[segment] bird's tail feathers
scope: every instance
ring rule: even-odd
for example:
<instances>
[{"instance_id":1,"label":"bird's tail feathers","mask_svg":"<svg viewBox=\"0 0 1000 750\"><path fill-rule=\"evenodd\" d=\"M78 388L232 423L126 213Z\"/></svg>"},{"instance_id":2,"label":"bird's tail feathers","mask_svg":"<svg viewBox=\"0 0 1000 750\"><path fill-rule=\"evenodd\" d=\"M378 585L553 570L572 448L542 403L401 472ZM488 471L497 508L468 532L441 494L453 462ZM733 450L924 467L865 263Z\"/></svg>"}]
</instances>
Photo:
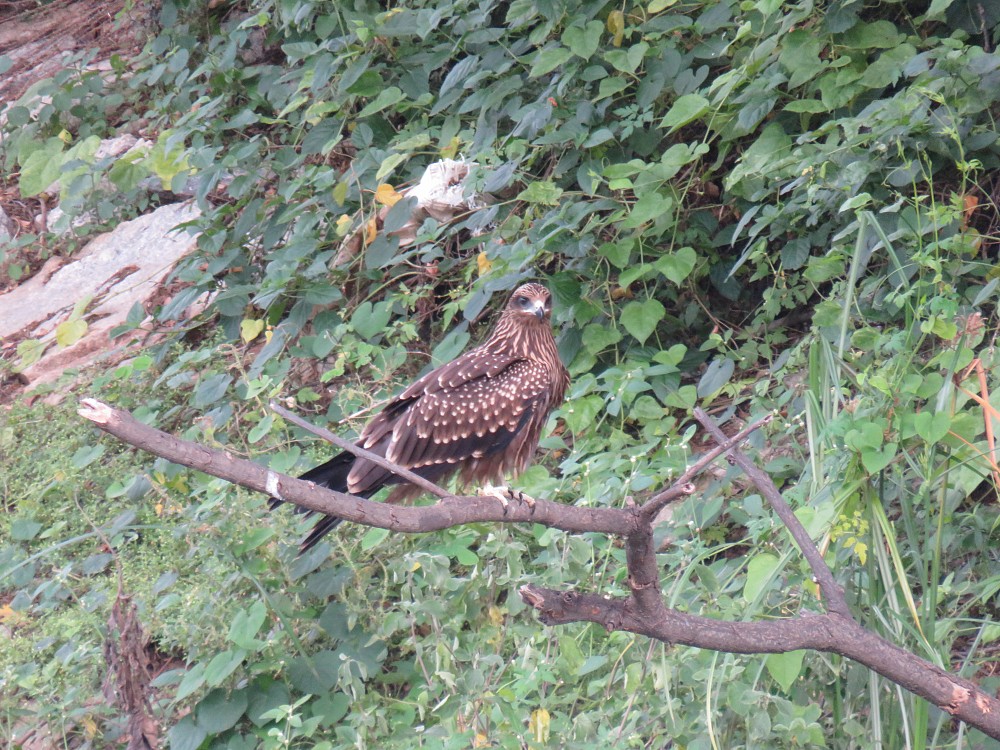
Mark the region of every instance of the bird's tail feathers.
<instances>
[{"instance_id":1,"label":"bird's tail feathers","mask_svg":"<svg viewBox=\"0 0 1000 750\"><path fill-rule=\"evenodd\" d=\"M338 492L348 492L347 483L347 478L355 458L351 453L344 451L322 464L302 474L299 478ZM300 553L307 551L318 543L321 538L338 526L342 519L330 516L322 516L302 542L300 548ZM269 499L269 508L273 509L282 504L281 500L274 498ZM294 506L297 512L312 513L309 509L298 506Z\"/></svg>"},{"instance_id":2,"label":"bird's tail feathers","mask_svg":"<svg viewBox=\"0 0 1000 750\"><path fill-rule=\"evenodd\" d=\"M307 481L311 481L319 485L338 492L348 493L347 478L355 458L351 453L345 451L338 454L326 462L302 474L299 478Z\"/></svg>"}]
</instances>

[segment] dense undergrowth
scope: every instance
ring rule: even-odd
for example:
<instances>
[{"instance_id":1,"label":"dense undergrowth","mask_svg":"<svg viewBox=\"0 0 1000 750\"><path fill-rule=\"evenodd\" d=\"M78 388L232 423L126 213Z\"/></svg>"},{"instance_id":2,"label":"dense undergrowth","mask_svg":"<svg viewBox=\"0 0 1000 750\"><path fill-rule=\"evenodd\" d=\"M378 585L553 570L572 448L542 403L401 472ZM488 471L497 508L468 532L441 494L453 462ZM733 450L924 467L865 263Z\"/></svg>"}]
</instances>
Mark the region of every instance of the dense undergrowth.
<instances>
[{"instance_id":1,"label":"dense undergrowth","mask_svg":"<svg viewBox=\"0 0 1000 750\"><path fill-rule=\"evenodd\" d=\"M61 206L111 222L146 208L146 176L179 193L190 185L202 209L200 255L176 271L179 293L155 315L170 324L204 291L216 291L210 307L166 344L83 388L163 428L293 472L327 453L271 416L267 398L294 395L300 408L348 433L363 422L356 415L421 370L479 340L506 293L528 277L552 287L559 349L573 376L567 402L555 415L538 464L516 482L533 494L572 503L617 505L669 482L699 444L688 412L701 403L722 419L781 414L768 434L755 436L756 457L785 488L866 625L935 663L997 687L997 475L988 425L997 384L997 105L1000 64L993 38L964 2L902 3L653 2L642 4L425 0L397 6L289 1L228 6L164 3L146 50L135 60L116 60L111 80L79 66L36 88L50 103L8 107L0 158L28 197L61 175ZM12 636L0 644L0 736L14 744L27 727L42 727L71 746L113 746L125 720L101 699L102 642L119 575L135 601L158 668L150 706L175 747L770 747L976 747L981 738L857 665L812 652L760 658L692 651L585 626L548 630L523 609L515 588L526 581L620 594L626 569L616 540L524 527L474 526L413 538L348 525L300 560L293 552L303 521L223 482L130 452L78 424L70 404L57 409L15 404L0 427L4 501L0 620ZM822 609L804 563L765 507L730 471L715 476L661 528L664 594L671 606L724 619L759 619ZM401 189L436 159L463 157L475 163L471 185L494 200L451 226L428 220L409 247L378 230L356 256L340 255L345 235L368 224L384 183ZM95 143L142 116L155 148L129 160L94 160Z\"/></svg>"}]
</instances>

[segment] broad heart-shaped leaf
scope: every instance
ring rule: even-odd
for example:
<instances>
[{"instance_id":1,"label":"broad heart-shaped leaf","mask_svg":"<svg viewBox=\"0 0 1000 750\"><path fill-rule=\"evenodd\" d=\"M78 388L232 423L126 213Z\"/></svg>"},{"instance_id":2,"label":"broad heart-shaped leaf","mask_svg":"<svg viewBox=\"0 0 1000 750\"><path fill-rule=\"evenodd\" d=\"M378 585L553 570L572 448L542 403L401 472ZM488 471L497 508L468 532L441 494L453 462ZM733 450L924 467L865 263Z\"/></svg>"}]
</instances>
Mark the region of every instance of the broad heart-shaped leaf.
<instances>
[{"instance_id":1,"label":"broad heart-shaped leaf","mask_svg":"<svg viewBox=\"0 0 1000 750\"><path fill-rule=\"evenodd\" d=\"M31 153L23 162L19 180L19 188L22 196L27 197L36 195L44 190L59 177L63 161L61 154L63 143L59 138L49 138L44 145Z\"/></svg>"},{"instance_id":2,"label":"broad heart-shaped leaf","mask_svg":"<svg viewBox=\"0 0 1000 750\"><path fill-rule=\"evenodd\" d=\"M922 411L914 416L914 427L917 434L925 441L929 444L937 443L947 434L951 423L951 418L949 414L943 411L932 413L929 411Z\"/></svg>"},{"instance_id":3,"label":"broad heart-shaped leaf","mask_svg":"<svg viewBox=\"0 0 1000 750\"><path fill-rule=\"evenodd\" d=\"M862 463L869 474L877 474L889 464L896 455L898 444L894 442L887 444L882 448L872 447L861 450Z\"/></svg>"},{"instance_id":4,"label":"broad heart-shaped leaf","mask_svg":"<svg viewBox=\"0 0 1000 750\"><path fill-rule=\"evenodd\" d=\"M619 319L621 324L640 344L644 344L665 315L665 308L660 302L654 299L648 299L642 302L637 301L629 302L623 309Z\"/></svg>"},{"instance_id":5,"label":"broad heart-shaped leaf","mask_svg":"<svg viewBox=\"0 0 1000 750\"><path fill-rule=\"evenodd\" d=\"M584 59L589 59L597 50L604 27L601 22L595 20L587 23L585 27L575 26L568 27L563 34L562 40L572 53Z\"/></svg>"},{"instance_id":6,"label":"broad heart-shaped leaf","mask_svg":"<svg viewBox=\"0 0 1000 750\"><path fill-rule=\"evenodd\" d=\"M781 687L783 691L787 693L800 673L805 652L803 649L779 654L771 654L765 659L765 664L769 673Z\"/></svg>"},{"instance_id":7,"label":"broad heart-shaped leaf","mask_svg":"<svg viewBox=\"0 0 1000 750\"><path fill-rule=\"evenodd\" d=\"M264 330L265 323L264 319L243 319L240 324L240 335L244 343L248 343L252 341Z\"/></svg>"},{"instance_id":8,"label":"broad heart-shaped leaf","mask_svg":"<svg viewBox=\"0 0 1000 750\"><path fill-rule=\"evenodd\" d=\"M673 253L663 256L653 265L659 272L676 285L680 285L692 272L698 259L696 251L690 247L683 247Z\"/></svg>"},{"instance_id":9,"label":"broad heart-shaped leaf","mask_svg":"<svg viewBox=\"0 0 1000 750\"><path fill-rule=\"evenodd\" d=\"M389 305L385 302L381 302L373 306L368 300L359 305L351 319L351 325L361 338L369 339L384 329L389 321L390 313Z\"/></svg>"},{"instance_id":10,"label":"broad heart-shaped leaf","mask_svg":"<svg viewBox=\"0 0 1000 750\"><path fill-rule=\"evenodd\" d=\"M769 553L762 553L754 556L748 563L746 580L744 586L743 596L749 602L753 602L758 596L770 580L772 574L778 566L779 560L776 555Z\"/></svg>"},{"instance_id":11,"label":"broad heart-shaped leaf","mask_svg":"<svg viewBox=\"0 0 1000 750\"><path fill-rule=\"evenodd\" d=\"M229 640L242 649L254 651L267 644L254 638L266 620L266 608L263 602L257 601L248 608L237 612L233 619L228 636Z\"/></svg>"},{"instance_id":12,"label":"broad heart-shaped leaf","mask_svg":"<svg viewBox=\"0 0 1000 750\"><path fill-rule=\"evenodd\" d=\"M870 448L877 448L882 445L884 438L885 425L880 421L867 421L865 422L855 423L858 428L849 430L845 436L845 444L850 448L860 451Z\"/></svg>"}]
</instances>

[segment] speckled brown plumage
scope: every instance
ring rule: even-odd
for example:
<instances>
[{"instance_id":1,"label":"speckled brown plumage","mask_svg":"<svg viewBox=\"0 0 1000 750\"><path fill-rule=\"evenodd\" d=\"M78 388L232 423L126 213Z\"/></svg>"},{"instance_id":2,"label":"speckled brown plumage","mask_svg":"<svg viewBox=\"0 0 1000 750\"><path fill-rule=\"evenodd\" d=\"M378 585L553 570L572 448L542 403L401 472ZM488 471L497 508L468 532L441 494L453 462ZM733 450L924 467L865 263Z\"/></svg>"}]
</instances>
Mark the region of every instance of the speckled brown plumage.
<instances>
[{"instance_id":1,"label":"speckled brown plumage","mask_svg":"<svg viewBox=\"0 0 1000 750\"><path fill-rule=\"evenodd\" d=\"M517 475L530 464L549 413L563 401L569 376L559 357L550 326L551 300L548 290L537 284L526 284L516 289L490 337L482 344L417 380L385 406L362 431L357 444L437 483L456 473L462 482L499 483L505 475ZM390 484L399 484L386 499L389 503L417 496L423 491L371 462L344 452L301 477L336 490L367 497ZM340 522L339 518L322 517L302 545L308 549Z\"/></svg>"}]
</instances>

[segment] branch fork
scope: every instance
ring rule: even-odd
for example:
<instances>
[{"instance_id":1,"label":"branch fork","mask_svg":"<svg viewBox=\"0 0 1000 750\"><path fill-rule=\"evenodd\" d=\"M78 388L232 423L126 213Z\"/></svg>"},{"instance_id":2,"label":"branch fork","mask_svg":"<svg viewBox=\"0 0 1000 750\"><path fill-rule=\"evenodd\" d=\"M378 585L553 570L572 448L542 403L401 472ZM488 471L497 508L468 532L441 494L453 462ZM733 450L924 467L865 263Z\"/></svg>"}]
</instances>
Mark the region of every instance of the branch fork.
<instances>
[{"instance_id":1,"label":"branch fork","mask_svg":"<svg viewBox=\"0 0 1000 750\"><path fill-rule=\"evenodd\" d=\"M175 437L135 420L130 414L92 399L84 399L78 413L103 431L155 455L312 510L370 526L406 533L428 532L475 522L534 523L571 532L596 532L624 537L630 594L625 597L609 597L575 590L561 591L526 584L518 590L521 597L547 626L590 621L610 630L625 630L665 642L734 653L763 654L809 649L838 654L857 661L995 739L1000 739L1000 702L971 681L949 673L863 628L852 616L844 593L813 542L766 473L758 468L737 448L749 435L771 420L769 416L756 421L729 439L703 410L697 408L694 415L719 444L692 464L673 484L639 505L626 503L626 508L582 508L541 499L502 506L493 498L457 495L305 421L274 404L274 412L347 451L377 463L440 498L434 505L419 507L393 506L332 491L273 471L252 462ZM668 609L662 597L652 530L653 521L665 505L695 492L692 478L722 454L744 471L783 523L810 566L828 612L764 622L727 622Z\"/></svg>"}]
</instances>

